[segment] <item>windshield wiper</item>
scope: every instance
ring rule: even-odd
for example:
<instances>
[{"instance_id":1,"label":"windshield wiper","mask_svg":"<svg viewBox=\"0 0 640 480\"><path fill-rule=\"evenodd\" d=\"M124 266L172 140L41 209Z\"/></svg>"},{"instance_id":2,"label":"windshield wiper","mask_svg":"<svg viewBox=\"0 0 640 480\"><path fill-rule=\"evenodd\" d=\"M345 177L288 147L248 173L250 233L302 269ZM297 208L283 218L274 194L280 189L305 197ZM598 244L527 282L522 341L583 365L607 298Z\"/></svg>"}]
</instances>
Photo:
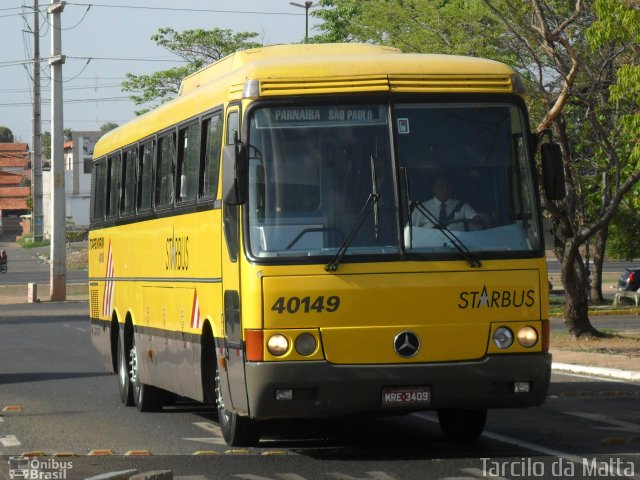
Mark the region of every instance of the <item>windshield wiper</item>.
<instances>
[{"instance_id":1,"label":"windshield wiper","mask_svg":"<svg viewBox=\"0 0 640 480\"><path fill-rule=\"evenodd\" d=\"M377 188L377 173L373 154L370 158L372 185L372 193L376 198L373 204L374 214L374 230L375 240L378 241L379 239L379 209L378 205L377 200L379 196Z\"/></svg>"},{"instance_id":2,"label":"windshield wiper","mask_svg":"<svg viewBox=\"0 0 640 480\"><path fill-rule=\"evenodd\" d=\"M358 232L368 213L369 205L375 205L379 198L379 193L370 193L351 230L339 248L336 254L326 266L325 264L325 270L328 272L332 272L336 271L350 245Z\"/></svg>"},{"instance_id":3,"label":"windshield wiper","mask_svg":"<svg viewBox=\"0 0 640 480\"><path fill-rule=\"evenodd\" d=\"M380 197L377 187L377 174L374 156L371 154L370 162L372 186L372 190L357 218L349 234L345 239L339 248L336 254L329 263L325 266L325 270L329 272L336 271L351 243L359 230L367 215L369 205L373 205L374 217L374 235L377 242L379 239L379 209L377 203Z\"/></svg>"},{"instance_id":4,"label":"windshield wiper","mask_svg":"<svg viewBox=\"0 0 640 480\"><path fill-rule=\"evenodd\" d=\"M480 261L473 254L455 234L444 224L439 221L439 219L420 203L415 201L410 201L411 210L416 209L432 222L435 228L441 231L443 234L466 260L472 268L479 268L482 266ZM411 225L411 218L409 218L409 222Z\"/></svg>"}]
</instances>

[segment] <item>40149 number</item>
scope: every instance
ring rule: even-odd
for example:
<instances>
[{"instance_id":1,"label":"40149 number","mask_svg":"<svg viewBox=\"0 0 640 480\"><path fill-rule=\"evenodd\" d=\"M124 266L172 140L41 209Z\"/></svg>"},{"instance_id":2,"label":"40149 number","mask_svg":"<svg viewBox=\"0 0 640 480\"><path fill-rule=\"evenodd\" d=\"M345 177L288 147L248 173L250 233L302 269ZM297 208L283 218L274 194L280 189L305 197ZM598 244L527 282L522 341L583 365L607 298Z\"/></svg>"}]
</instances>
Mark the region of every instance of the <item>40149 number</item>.
<instances>
[{"instance_id":1,"label":"40149 number","mask_svg":"<svg viewBox=\"0 0 640 480\"><path fill-rule=\"evenodd\" d=\"M308 296L300 298L295 296L290 298L280 297L276 300L271 309L279 314L287 313L294 314L300 311L306 313L314 312L319 313L325 312L332 313L338 310L340 306L340 298L337 296L321 296L313 298Z\"/></svg>"}]
</instances>

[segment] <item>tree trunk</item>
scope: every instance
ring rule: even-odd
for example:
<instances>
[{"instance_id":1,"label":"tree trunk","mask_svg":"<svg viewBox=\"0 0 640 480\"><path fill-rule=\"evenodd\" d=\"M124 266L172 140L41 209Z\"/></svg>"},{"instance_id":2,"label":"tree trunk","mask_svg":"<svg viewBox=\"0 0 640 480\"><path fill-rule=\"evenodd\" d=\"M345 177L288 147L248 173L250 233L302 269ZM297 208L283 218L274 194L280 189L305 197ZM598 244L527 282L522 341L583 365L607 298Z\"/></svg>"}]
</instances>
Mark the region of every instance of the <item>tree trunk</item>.
<instances>
[{"instance_id":1,"label":"tree trunk","mask_svg":"<svg viewBox=\"0 0 640 480\"><path fill-rule=\"evenodd\" d=\"M593 254L593 265L594 265L591 278L591 298L592 302L604 303L604 299L602 289L602 271L605 253L606 242L608 235L608 225L600 230L595 235L595 248Z\"/></svg>"},{"instance_id":2,"label":"tree trunk","mask_svg":"<svg viewBox=\"0 0 640 480\"><path fill-rule=\"evenodd\" d=\"M583 262L579 254L578 249L572 242L568 242L565 247L561 261L562 265L562 282L565 292L565 303L564 322L572 338L591 337L598 337L602 336L591 324L588 314L588 298L585 280L585 270Z\"/></svg>"}]
</instances>

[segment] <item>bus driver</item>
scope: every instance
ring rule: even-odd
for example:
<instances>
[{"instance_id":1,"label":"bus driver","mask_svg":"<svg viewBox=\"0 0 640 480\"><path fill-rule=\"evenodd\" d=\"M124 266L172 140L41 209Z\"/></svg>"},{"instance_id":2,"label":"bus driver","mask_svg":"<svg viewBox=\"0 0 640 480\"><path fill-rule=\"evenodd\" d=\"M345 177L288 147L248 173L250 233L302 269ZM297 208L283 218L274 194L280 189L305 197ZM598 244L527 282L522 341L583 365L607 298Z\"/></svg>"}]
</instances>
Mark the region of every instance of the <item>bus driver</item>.
<instances>
[{"instance_id":1,"label":"bus driver","mask_svg":"<svg viewBox=\"0 0 640 480\"><path fill-rule=\"evenodd\" d=\"M423 207L441 224L451 230L467 230L470 223L476 225L476 229L485 225L484 219L467 203L463 201L452 197L453 188L450 178L444 174L440 173L436 175L432 188L434 197L420 204L421 205L413 210L411 221L414 227L433 228L434 224L433 220L420 211Z\"/></svg>"}]
</instances>

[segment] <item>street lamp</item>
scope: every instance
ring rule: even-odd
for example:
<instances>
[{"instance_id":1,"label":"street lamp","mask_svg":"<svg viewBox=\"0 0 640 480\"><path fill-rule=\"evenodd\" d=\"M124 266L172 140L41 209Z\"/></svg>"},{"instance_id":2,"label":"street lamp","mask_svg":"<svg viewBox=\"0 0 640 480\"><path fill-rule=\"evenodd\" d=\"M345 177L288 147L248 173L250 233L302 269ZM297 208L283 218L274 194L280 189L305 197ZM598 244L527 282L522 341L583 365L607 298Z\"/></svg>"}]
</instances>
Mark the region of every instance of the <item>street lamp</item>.
<instances>
[{"instance_id":1,"label":"street lamp","mask_svg":"<svg viewBox=\"0 0 640 480\"><path fill-rule=\"evenodd\" d=\"M302 4L294 2L289 2L291 5L303 8L305 9L305 43L308 43L308 14L309 10L313 5L314 7L314 2L312 1L306 1Z\"/></svg>"}]
</instances>

